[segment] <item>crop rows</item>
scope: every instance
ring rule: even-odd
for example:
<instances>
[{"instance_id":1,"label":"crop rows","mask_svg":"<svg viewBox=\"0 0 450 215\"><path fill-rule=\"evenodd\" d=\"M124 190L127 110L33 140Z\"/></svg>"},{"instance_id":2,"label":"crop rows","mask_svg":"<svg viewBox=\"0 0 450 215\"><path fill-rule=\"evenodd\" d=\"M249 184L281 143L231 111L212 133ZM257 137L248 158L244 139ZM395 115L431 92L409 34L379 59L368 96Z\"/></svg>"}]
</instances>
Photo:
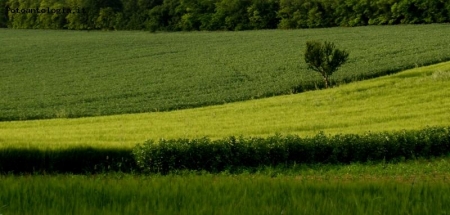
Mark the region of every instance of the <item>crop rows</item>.
<instances>
[{"instance_id":1,"label":"crop rows","mask_svg":"<svg viewBox=\"0 0 450 215\"><path fill-rule=\"evenodd\" d=\"M376 132L421 129L427 126L449 126L450 112L450 62L413 69L392 75L345 85L331 89L234 103L225 105L206 107L179 111L80 118L76 119L59 119L0 122L0 148L12 147L20 148L58 149L82 146L106 148L130 148L149 139L157 140L161 138L170 139L184 138L189 139L207 137L217 139L233 136L254 136L265 137L277 133L298 135L302 137L315 135L320 131L330 134L362 134L368 131Z\"/></svg>"},{"instance_id":2,"label":"crop rows","mask_svg":"<svg viewBox=\"0 0 450 215\"><path fill-rule=\"evenodd\" d=\"M239 32L206 32L149 34L144 32L93 32L24 30L0 29L2 36L0 47L2 66L0 70L0 121L91 116L173 110L232 102L320 88L322 83L319 75L307 70L306 65L301 58L306 40L327 40L336 42L337 46L350 51L350 60L332 78L332 82L336 84L384 75L412 67L444 61L450 59L449 25L398 26L381 26L298 30L286 31L275 30Z\"/></svg>"}]
</instances>

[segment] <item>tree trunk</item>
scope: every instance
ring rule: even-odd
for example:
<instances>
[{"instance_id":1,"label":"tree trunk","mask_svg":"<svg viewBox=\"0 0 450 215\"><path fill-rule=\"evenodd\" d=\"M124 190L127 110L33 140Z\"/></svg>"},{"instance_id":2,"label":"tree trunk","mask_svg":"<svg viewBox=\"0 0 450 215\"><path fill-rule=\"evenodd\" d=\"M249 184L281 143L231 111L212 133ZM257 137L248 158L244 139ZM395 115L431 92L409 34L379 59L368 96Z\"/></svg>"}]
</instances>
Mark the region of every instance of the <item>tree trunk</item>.
<instances>
[{"instance_id":1,"label":"tree trunk","mask_svg":"<svg viewBox=\"0 0 450 215\"><path fill-rule=\"evenodd\" d=\"M324 74L323 73L323 78L325 85L325 89L327 89L329 84L329 82L328 77Z\"/></svg>"}]
</instances>

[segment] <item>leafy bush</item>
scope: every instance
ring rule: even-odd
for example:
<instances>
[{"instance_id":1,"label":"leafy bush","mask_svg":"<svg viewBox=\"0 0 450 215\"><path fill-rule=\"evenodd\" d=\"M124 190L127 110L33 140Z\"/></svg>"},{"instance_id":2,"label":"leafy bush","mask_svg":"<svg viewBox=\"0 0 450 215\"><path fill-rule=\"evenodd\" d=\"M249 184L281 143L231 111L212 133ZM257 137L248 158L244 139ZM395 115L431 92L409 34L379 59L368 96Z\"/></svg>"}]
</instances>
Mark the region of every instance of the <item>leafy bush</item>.
<instances>
[{"instance_id":1,"label":"leafy bush","mask_svg":"<svg viewBox=\"0 0 450 215\"><path fill-rule=\"evenodd\" d=\"M243 168L253 168L263 166L275 166L282 165L327 163L336 164L345 164L358 162L381 161L399 161L407 159L414 159L419 157L426 158L447 155L450 151L450 127L445 128L430 127L417 131L400 131L392 133L368 133L361 135L351 134L327 136L322 132L313 137L303 138L292 135L285 136L277 135L266 138L255 138L233 137L217 140L211 140L207 138L193 139L161 140L157 143L151 140L135 147L133 153L138 165L143 171L165 173L177 170L204 170L213 172Z\"/></svg>"}]
</instances>

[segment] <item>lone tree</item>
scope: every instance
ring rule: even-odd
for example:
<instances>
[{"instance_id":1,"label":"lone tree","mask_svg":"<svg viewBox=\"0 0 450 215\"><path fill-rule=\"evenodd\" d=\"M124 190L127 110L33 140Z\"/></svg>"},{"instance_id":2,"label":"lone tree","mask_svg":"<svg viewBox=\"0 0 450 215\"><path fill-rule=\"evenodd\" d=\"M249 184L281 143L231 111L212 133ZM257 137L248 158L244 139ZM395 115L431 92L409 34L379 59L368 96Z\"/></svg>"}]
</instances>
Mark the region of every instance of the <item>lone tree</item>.
<instances>
[{"instance_id":1,"label":"lone tree","mask_svg":"<svg viewBox=\"0 0 450 215\"><path fill-rule=\"evenodd\" d=\"M340 66L346 62L349 56L349 53L343 50L340 50L335 47L334 43L328 42L326 41L323 43L315 41L308 41L306 44L306 49L304 57L305 61L308 65L308 68L318 72L321 74L325 83L325 88L328 88L329 84L329 77L336 71L337 71Z\"/></svg>"}]
</instances>

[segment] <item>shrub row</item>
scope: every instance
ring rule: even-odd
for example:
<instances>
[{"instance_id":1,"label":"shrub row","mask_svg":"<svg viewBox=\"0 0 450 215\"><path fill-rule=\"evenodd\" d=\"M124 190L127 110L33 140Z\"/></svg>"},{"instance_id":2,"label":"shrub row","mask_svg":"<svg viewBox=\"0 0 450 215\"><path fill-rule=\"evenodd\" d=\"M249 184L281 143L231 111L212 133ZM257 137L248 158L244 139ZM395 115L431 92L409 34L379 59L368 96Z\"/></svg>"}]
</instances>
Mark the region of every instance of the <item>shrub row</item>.
<instances>
[{"instance_id":1,"label":"shrub row","mask_svg":"<svg viewBox=\"0 0 450 215\"><path fill-rule=\"evenodd\" d=\"M15 28L88 29L145 30L181 31L200 30L226 30L307 28L341 26L379 25L392 24L442 23L450 21L450 2L446 0L292 0L156 0L149 1L133 0L6 0L0 0L0 26L7 26ZM4 8L47 8L60 9L64 8L77 9L84 9L83 13L4 13Z\"/></svg>"},{"instance_id":2,"label":"shrub row","mask_svg":"<svg viewBox=\"0 0 450 215\"><path fill-rule=\"evenodd\" d=\"M204 170L213 172L243 168L251 168L265 166L275 166L282 165L326 163L333 164L346 164L354 162L384 161L394 161L421 157L426 158L450 154L450 128L437 128L433 127L417 131L403 131L392 133L367 133L362 135L350 134L330 136L320 133L313 137L303 138L296 136L285 136L277 135L266 138L255 138L233 137L217 140L211 140L207 138L195 139L160 140L158 144L150 140L141 145L136 146L133 152L137 165L145 171L165 173L176 170Z\"/></svg>"},{"instance_id":3,"label":"shrub row","mask_svg":"<svg viewBox=\"0 0 450 215\"><path fill-rule=\"evenodd\" d=\"M414 131L402 131L391 133L368 133L361 135L351 134L327 136L322 132L313 137L303 138L291 135L285 136L277 135L266 138L256 138L232 137L216 140L211 140L207 138L161 140L156 144L152 139L136 146L134 149L100 149L83 147L60 150L48 150L21 148L6 148L0 149L0 173L10 173L14 174L23 173L98 173L108 171L164 173L180 170L188 170L217 172L227 170L231 171L269 166L280 166L288 167L295 164L345 164L357 162L380 161L384 160L388 162L419 158L427 158L448 155L450 151L450 127L444 128L431 127L422 130Z\"/></svg>"}]
</instances>

